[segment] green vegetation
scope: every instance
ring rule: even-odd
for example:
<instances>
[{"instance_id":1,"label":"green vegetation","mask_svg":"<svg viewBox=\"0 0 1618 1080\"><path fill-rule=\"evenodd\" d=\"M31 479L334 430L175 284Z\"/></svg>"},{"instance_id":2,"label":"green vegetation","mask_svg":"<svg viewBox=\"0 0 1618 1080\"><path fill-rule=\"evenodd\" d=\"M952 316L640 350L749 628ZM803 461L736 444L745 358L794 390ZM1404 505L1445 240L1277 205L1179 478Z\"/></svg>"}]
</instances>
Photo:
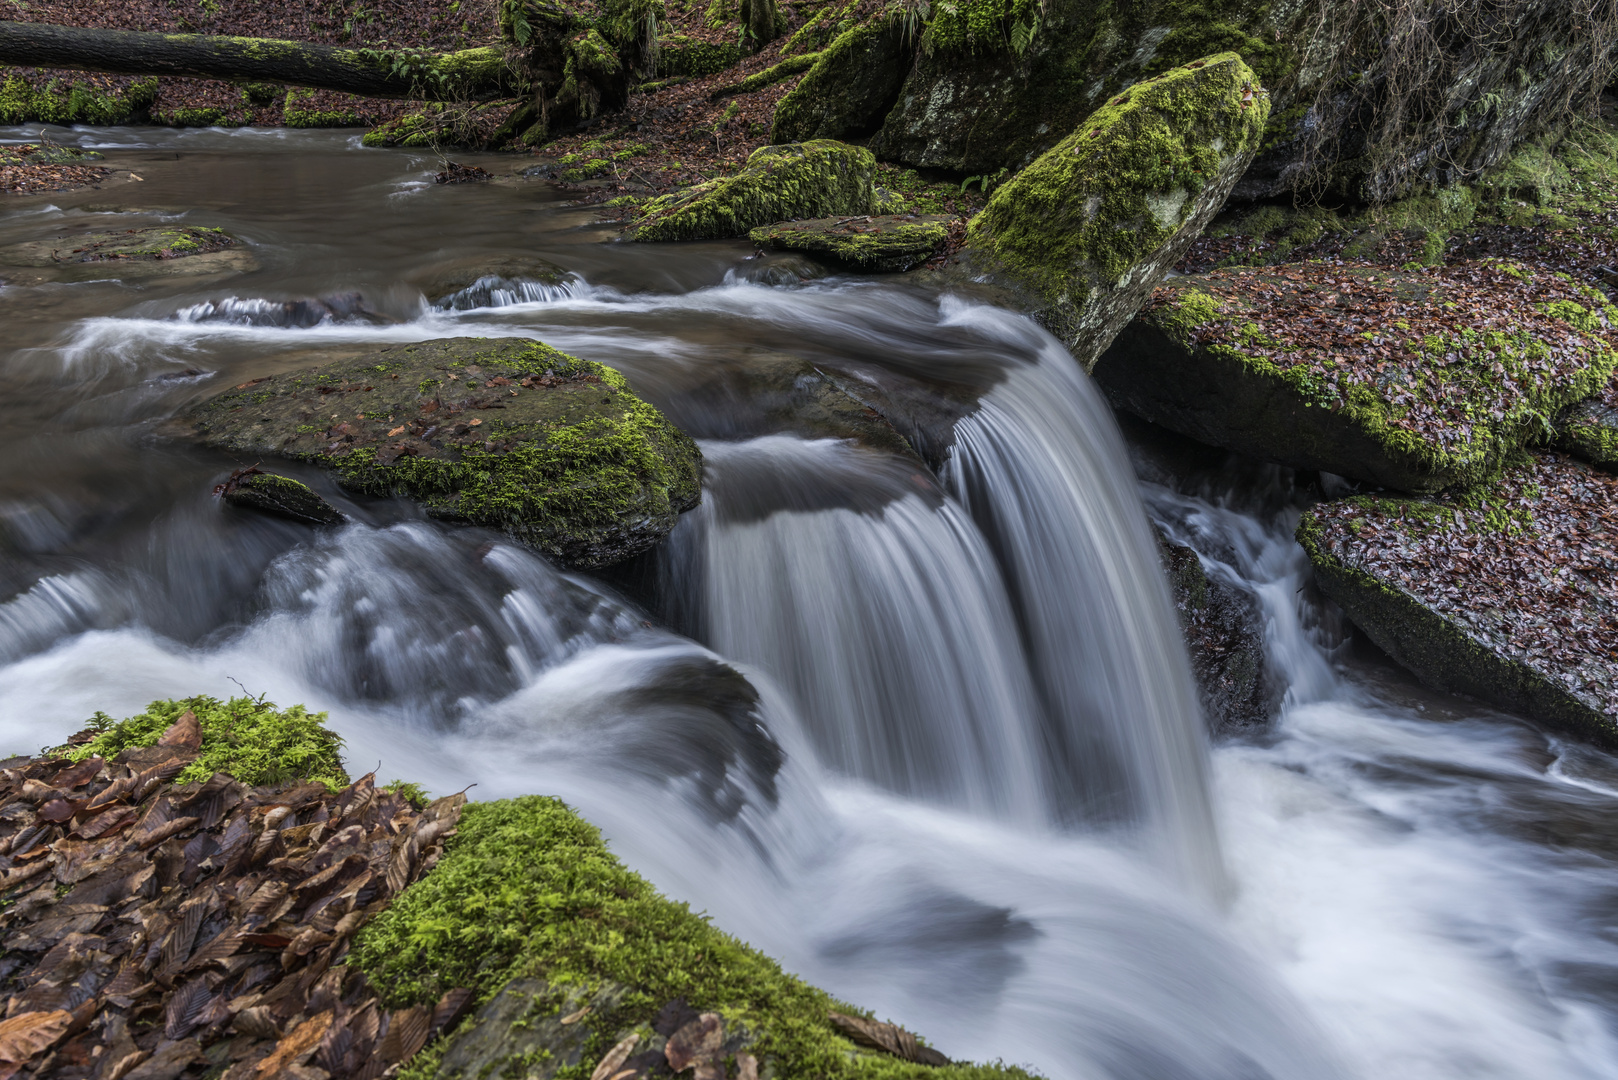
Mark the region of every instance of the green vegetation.
<instances>
[{"instance_id":1,"label":"green vegetation","mask_svg":"<svg viewBox=\"0 0 1618 1080\"><path fill-rule=\"evenodd\" d=\"M374 358L340 362L225 393L192 412L205 441L246 454L271 453L332 468L347 488L372 495L410 497L444 519L497 528L577 566L600 566L623 559L654 543L699 497L700 454L693 442L629 389L621 373L600 364L571 357L536 341L463 338L399 347Z\"/></svg>"},{"instance_id":2,"label":"green vegetation","mask_svg":"<svg viewBox=\"0 0 1618 1080\"><path fill-rule=\"evenodd\" d=\"M913 221L892 217L874 217L856 227L830 220L784 223L752 230L750 238L762 247L801 251L826 257L859 270L883 272L897 272L911 269L923 263L942 247L948 236L948 227L940 221Z\"/></svg>"},{"instance_id":3,"label":"green vegetation","mask_svg":"<svg viewBox=\"0 0 1618 1080\"><path fill-rule=\"evenodd\" d=\"M310 90L291 89L286 93L283 106L283 121L288 127L301 128L323 128L368 126L369 121L354 111L338 109L324 110L300 107L300 103L314 98L314 92Z\"/></svg>"},{"instance_id":4,"label":"green vegetation","mask_svg":"<svg viewBox=\"0 0 1618 1080\"><path fill-rule=\"evenodd\" d=\"M179 784L205 780L217 772L225 772L245 784L256 786L298 781L318 782L336 790L350 783L340 758L342 739L324 726L326 713L310 713L300 704L280 711L274 703L245 696L223 701L205 696L151 702L144 713L119 721L98 711L87 726L98 733L90 742L53 751L75 761L97 754L109 759L126 749L153 746L186 710L195 713L203 737L199 756L174 779Z\"/></svg>"},{"instance_id":5,"label":"green vegetation","mask_svg":"<svg viewBox=\"0 0 1618 1080\"><path fill-rule=\"evenodd\" d=\"M79 83L64 86L58 79L37 88L17 72L11 72L0 85L0 124L13 125L27 123L112 125L136 122L145 118L157 98L158 83L154 78L136 82L120 93L107 93Z\"/></svg>"},{"instance_id":6,"label":"green vegetation","mask_svg":"<svg viewBox=\"0 0 1618 1080\"><path fill-rule=\"evenodd\" d=\"M218 108L178 108L153 112L150 118L156 123L173 127L194 127L239 126L246 121L224 109Z\"/></svg>"},{"instance_id":7,"label":"green vegetation","mask_svg":"<svg viewBox=\"0 0 1618 1080\"><path fill-rule=\"evenodd\" d=\"M1042 316L1064 340L1086 331L1090 299L1115 287L1139 263L1178 236L1207 200L1203 190L1222 181L1258 147L1269 104L1253 73L1236 55L1227 53L1190 64L1131 88L1096 111L1077 130L996 191L969 227L968 244L989 256L1012 277L1038 294L1046 306Z\"/></svg>"},{"instance_id":8,"label":"green vegetation","mask_svg":"<svg viewBox=\"0 0 1618 1080\"><path fill-rule=\"evenodd\" d=\"M930 1068L857 1048L830 1027L827 1011L858 1012L781 970L779 964L714 927L686 905L665 899L609 852L596 829L555 798L530 797L468 805L439 865L359 933L351 957L391 1008L434 1001L449 988L470 987L485 1002L514 978L536 977L548 984L553 996L537 1000L530 1023L560 1010L564 1002L615 987L623 992L595 998L609 1003L576 1021L589 1032L578 1064L560 1067L556 1080L584 1080L612 1045L631 1032L650 1038L652 1020L666 1003L681 997L694 1009L720 1013L729 1032L744 1031L765 1075L843 1080L981 1080L1027 1077L1019 1068L966 1065ZM444 1050L442 1042L415 1059L404 1075L412 1080L430 1078Z\"/></svg>"},{"instance_id":9,"label":"green vegetation","mask_svg":"<svg viewBox=\"0 0 1618 1080\"><path fill-rule=\"evenodd\" d=\"M680 195L653 200L634 227L633 239L644 241L691 240L744 236L753 228L785 220L869 213L874 208L875 159L868 150L825 139L805 143L762 147L752 154L742 171L725 178L700 184Z\"/></svg>"}]
</instances>

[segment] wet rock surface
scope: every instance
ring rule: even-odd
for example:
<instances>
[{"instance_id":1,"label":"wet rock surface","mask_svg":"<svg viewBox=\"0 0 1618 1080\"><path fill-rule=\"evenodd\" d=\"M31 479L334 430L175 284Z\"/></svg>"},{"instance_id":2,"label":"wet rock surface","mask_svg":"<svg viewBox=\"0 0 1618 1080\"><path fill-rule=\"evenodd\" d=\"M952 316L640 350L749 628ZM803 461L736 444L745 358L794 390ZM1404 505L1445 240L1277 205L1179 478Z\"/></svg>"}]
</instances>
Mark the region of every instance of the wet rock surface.
<instances>
[{"instance_id":1,"label":"wet rock surface","mask_svg":"<svg viewBox=\"0 0 1618 1080\"><path fill-rule=\"evenodd\" d=\"M505 255L499 256L469 258L438 264L415 279L429 303L437 305L451 304L456 297L482 282L533 282L552 287L562 286L570 277L568 271L545 259L526 255Z\"/></svg>"},{"instance_id":2,"label":"wet rock surface","mask_svg":"<svg viewBox=\"0 0 1618 1080\"><path fill-rule=\"evenodd\" d=\"M1552 275L1497 260L1449 267L1408 269L1309 263L1267 269L1232 268L1166 282L1097 364L1094 375L1117 406L1202 441L1293 467L1316 469L1415 493L1484 481L1528 441L1543 436L1551 415L1601 388L1618 361L1618 313L1599 292Z\"/></svg>"},{"instance_id":3,"label":"wet rock surface","mask_svg":"<svg viewBox=\"0 0 1618 1080\"><path fill-rule=\"evenodd\" d=\"M62 236L0 248L0 267L21 269L5 272L6 279L19 283L60 280L75 281L104 277L137 278L183 274L201 274L251 269L257 265L253 257L223 230L189 226L164 226Z\"/></svg>"},{"instance_id":4,"label":"wet rock surface","mask_svg":"<svg viewBox=\"0 0 1618 1080\"><path fill-rule=\"evenodd\" d=\"M1618 390L1610 380L1597 395L1569 406L1559 413L1554 422L1554 447L1610 471L1618 470Z\"/></svg>"},{"instance_id":5,"label":"wet rock surface","mask_svg":"<svg viewBox=\"0 0 1618 1080\"><path fill-rule=\"evenodd\" d=\"M954 219L947 215L860 215L851 217L814 219L780 223L752 230L749 237L761 247L804 252L856 270L868 272L901 272L920 266L940 250L949 237L948 223Z\"/></svg>"},{"instance_id":6,"label":"wet rock surface","mask_svg":"<svg viewBox=\"0 0 1618 1080\"><path fill-rule=\"evenodd\" d=\"M1209 726L1215 730L1244 728L1265 724L1273 717L1278 701L1266 668L1262 615L1255 600L1248 593L1207 575L1196 552L1190 547L1171 542L1159 532L1158 543L1191 659L1193 673Z\"/></svg>"},{"instance_id":7,"label":"wet rock surface","mask_svg":"<svg viewBox=\"0 0 1618 1080\"><path fill-rule=\"evenodd\" d=\"M1250 68L1235 54L1225 53L1194 62L1133 87L1101 106L1064 140L996 191L968 228L966 262L971 277L986 276L1025 293L1025 304L1088 370L1150 296L1152 290L1214 216L1257 150L1269 110L1268 99Z\"/></svg>"},{"instance_id":8,"label":"wet rock surface","mask_svg":"<svg viewBox=\"0 0 1618 1080\"><path fill-rule=\"evenodd\" d=\"M194 408L179 421L179 433L242 456L274 455L332 468L345 488L368 494L409 496L442 519L497 528L572 566L599 567L630 557L662 539L680 513L698 502L700 455L693 441L632 393L619 372L524 339L455 338L392 348L302 371L250 380Z\"/></svg>"},{"instance_id":9,"label":"wet rock surface","mask_svg":"<svg viewBox=\"0 0 1618 1080\"><path fill-rule=\"evenodd\" d=\"M803 80L777 106L771 130L771 142L786 143L823 138L842 139L857 138L875 133L897 99L915 52L915 37L907 35L900 19L886 19L848 30L825 49Z\"/></svg>"},{"instance_id":10,"label":"wet rock surface","mask_svg":"<svg viewBox=\"0 0 1618 1080\"><path fill-rule=\"evenodd\" d=\"M234 473L215 489L214 494L228 504L242 509L261 512L309 525L339 525L346 520L343 514L304 484L291 478L262 472L254 466Z\"/></svg>"},{"instance_id":11,"label":"wet rock surface","mask_svg":"<svg viewBox=\"0 0 1618 1080\"><path fill-rule=\"evenodd\" d=\"M1313 562L1320 586L1370 639L1425 682L1441 690L1466 693L1526 715L1539 723L1611 746L1618 745L1618 545L1618 479L1556 453L1539 453L1485 487L1428 501L1367 496L1321 504L1304 516L1296 534Z\"/></svg>"}]
</instances>

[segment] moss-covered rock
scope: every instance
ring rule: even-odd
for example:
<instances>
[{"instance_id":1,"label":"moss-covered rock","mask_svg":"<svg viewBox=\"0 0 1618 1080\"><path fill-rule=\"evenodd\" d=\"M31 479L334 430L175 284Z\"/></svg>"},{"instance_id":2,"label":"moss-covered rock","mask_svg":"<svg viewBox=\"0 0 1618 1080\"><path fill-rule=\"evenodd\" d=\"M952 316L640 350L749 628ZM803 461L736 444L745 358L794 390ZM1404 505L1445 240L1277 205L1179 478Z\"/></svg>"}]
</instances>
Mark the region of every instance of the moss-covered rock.
<instances>
[{"instance_id":1,"label":"moss-covered rock","mask_svg":"<svg viewBox=\"0 0 1618 1080\"><path fill-rule=\"evenodd\" d=\"M1612 568L1618 564L1612 508L1618 505L1618 479L1554 454L1539 454L1486 487L1429 501L1364 497L1319 505L1303 517L1296 534L1312 560L1320 586L1373 642L1428 684L1444 691L1471 694L1553 728L1618 747L1618 595Z\"/></svg>"},{"instance_id":2,"label":"moss-covered rock","mask_svg":"<svg viewBox=\"0 0 1618 1080\"><path fill-rule=\"evenodd\" d=\"M409 1080L529 1074L583 1080L619 1047L610 1075L676 1072L697 1064L709 1075L749 1076L961 1080L1027 1077L1019 1068L954 1064L936 1069L863 1048L846 1039L830 1021L831 1012L861 1014L785 972L774 961L717 929L685 905L669 901L615 859L592 827L554 798L530 797L468 806L441 862L360 933L351 956L390 1006L430 1004L451 987L471 987L482 1007L477 1017L454 1036L429 1046L402 1074Z\"/></svg>"},{"instance_id":3,"label":"moss-covered rock","mask_svg":"<svg viewBox=\"0 0 1618 1080\"><path fill-rule=\"evenodd\" d=\"M818 140L805 143L762 147L753 153L743 169L728 177L700 184L684 193L647 203L644 214L632 227L631 238L641 241L697 240L746 236L753 228L787 220L868 214L874 209L876 164L869 150L829 140Z\"/></svg>"},{"instance_id":4,"label":"moss-covered rock","mask_svg":"<svg viewBox=\"0 0 1618 1080\"><path fill-rule=\"evenodd\" d=\"M346 521L342 514L303 483L288 477L266 473L253 468L233 475L216 489L216 494L229 505L311 525L337 525Z\"/></svg>"},{"instance_id":5,"label":"moss-covered rock","mask_svg":"<svg viewBox=\"0 0 1618 1080\"><path fill-rule=\"evenodd\" d=\"M7 274L7 279L20 283L44 280L80 280L105 277L132 278L251 269L256 264L251 255L231 236L220 229L190 226L164 226L63 236L0 248L0 266L34 268L31 274Z\"/></svg>"},{"instance_id":6,"label":"moss-covered rock","mask_svg":"<svg viewBox=\"0 0 1618 1080\"><path fill-rule=\"evenodd\" d=\"M772 143L790 143L816 139L850 139L872 135L880 126L897 99L915 52L915 40L906 34L901 21L893 17L849 30L825 49L804 79L777 104L771 132Z\"/></svg>"},{"instance_id":7,"label":"moss-covered rock","mask_svg":"<svg viewBox=\"0 0 1618 1080\"><path fill-rule=\"evenodd\" d=\"M532 340L456 338L380 350L368 356L247 382L194 408L182 420L182 428L205 443L245 456L273 454L334 469L342 485L359 493L408 496L442 519L496 528L574 567L601 567L629 557L655 544L699 498L700 455L694 443L630 390L621 373L597 363L576 359Z\"/></svg>"},{"instance_id":8,"label":"moss-covered rock","mask_svg":"<svg viewBox=\"0 0 1618 1080\"><path fill-rule=\"evenodd\" d=\"M1168 281L1095 367L1095 376L1117 406L1191 437L1261 459L1329 472L1405 491L1426 492L1484 481L1528 441L1545 437L1558 410L1601 389L1618 363L1618 311L1599 292L1554 275L1493 261L1405 271L1307 262L1273 270L1229 269Z\"/></svg>"},{"instance_id":9,"label":"moss-covered rock","mask_svg":"<svg viewBox=\"0 0 1618 1080\"><path fill-rule=\"evenodd\" d=\"M898 272L913 269L938 252L947 240L949 216L888 215L876 216L862 215L854 219L830 218L781 223L752 230L750 237L758 245L779 250L794 250L826 258L854 269L872 272Z\"/></svg>"},{"instance_id":10,"label":"moss-covered rock","mask_svg":"<svg viewBox=\"0 0 1618 1080\"><path fill-rule=\"evenodd\" d=\"M98 711L88 726L95 736L88 741L60 748L60 755L75 762L97 755L110 760L125 750L154 746L187 713L194 715L201 744L196 758L173 778L176 784L206 781L216 773L225 773L245 784L254 786L302 781L322 783L333 789L345 787L350 782L341 760L342 739L325 726L326 713L310 713L300 704L281 711L274 703L245 696L223 701L205 695L191 698L153 701L143 713L119 721Z\"/></svg>"},{"instance_id":11,"label":"moss-covered rock","mask_svg":"<svg viewBox=\"0 0 1618 1080\"><path fill-rule=\"evenodd\" d=\"M1200 60L1133 87L1098 110L1063 141L995 193L968 229L968 243L974 264L982 264L995 278L1027 291L1036 314L1088 370L1147 298L1157 283L1212 218L1258 147L1268 112L1268 100L1251 69L1236 55L1227 53Z\"/></svg>"},{"instance_id":12,"label":"moss-covered rock","mask_svg":"<svg viewBox=\"0 0 1618 1080\"><path fill-rule=\"evenodd\" d=\"M1610 380L1596 396L1570 405L1555 417L1553 446L1610 471L1618 471L1618 388Z\"/></svg>"},{"instance_id":13,"label":"moss-covered rock","mask_svg":"<svg viewBox=\"0 0 1618 1080\"><path fill-rule=\"evenodd\" d=\"M711 42L682 33L674 33L661 38L656 72L659 77L699 77L715 74L730 68L745 58L746 53L740 44L733 42Z\"/></svg>"}]
</instances>

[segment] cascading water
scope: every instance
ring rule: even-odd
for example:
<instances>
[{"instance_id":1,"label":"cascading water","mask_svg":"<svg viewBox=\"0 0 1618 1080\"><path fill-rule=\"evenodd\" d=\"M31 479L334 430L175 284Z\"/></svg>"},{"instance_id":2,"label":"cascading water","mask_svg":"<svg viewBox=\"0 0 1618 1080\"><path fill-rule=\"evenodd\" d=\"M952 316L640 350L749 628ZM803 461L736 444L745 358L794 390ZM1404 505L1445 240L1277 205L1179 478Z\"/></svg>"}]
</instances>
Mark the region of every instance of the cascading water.
<instances>
[{"instance_id":1,"label":"cascading water","mask_svg":"<svg viewBox=\"0 0 1618 1080\"><path fill-rule=\"evenodd\" d=\"M955 449L943 479L990 537L1012 584L1025 642L1049 719L1043 744L1046 782L1075 821L1143 821L1172 864L1205 887L1221 889L1220 858L1206 784L1206 744L1200 710L1160 565L1111 413L1059 345L1025 321L995 309L946 305L944 325L975 325L1020 340L1039 361L1015 368L957 428Z\"/></svg>"},{"instance_id":2,"label":"cascading water","mask_svg":"<svg viewBox=\"0 0 1618 1080\"><path fill-rule=\"evenodd\" d=\"M759 667L792 695L819 759L836 771L875 782L895 792L1037 825L1046 815L1036 748L1039 737L1037 707L999 572L974 525L937 490L924 466L827 440L812 443L774 435L738 444L703 443L708 472L704 504L670 537L663 578L678 593L698 635L724 656Z\"/></svg>"},{"instance_id":3,"label":"cascading water","mask_svg":"<svg viewBox=\"0 0 1618 1080\"><path fill-rule=\"evenodd\" d=\"M1206 749L1137 489L1111 416L1056 344L1026 320L900 286L808 277L730 245L597 245L585 212L500 189L433 191L430 160L354 152L336 138L157 132L143 192L163 205L203 205L252 238L264 268L221 291L167 278L138 295L111 282L0 291L15 338L4 347L0 487L0 734L12 750L58 741L98 708L124 716L155 697L248 690L329 711L353 765L487 798L543 791L569 799L660 887L829 989L928 1034L951 1056L1025 1061L1053 1080L1598 1078L1618 1074L1618 951L1608 917L1618 896L1617 767L1610 758L1421 689L1327 633L1283 509L1239 507L1225 494L1274 482L1244 478L1194 493L1149 487L1151 516L1206 553L1208 571L1261 597L1271 662L1291 685L1282 717L1261 737ZM530 336L621 368L640 391L709 441L710 500L682 524L662 568L696 643L666 630L597 581L562 573L499 537L422 520L407 504L350 500L324 486L355 522L327 534L221 509L206 490L235 463L148 437L193 394L371 345L469 333ZM734 403L705 396L714 370L779 353L971 388L978 408L957 426L941 484L907 459L732 427ZM592 282L494 307L432 309L399 282L437 261L508 249L515 234ZM69 219L103 228L100 211L0 218L7 239L35 239ZM337 316L274 299L358 294L367 302ZM1223 849L1229 866L1223 906L1207 903ZM183 143L186 171L162 170Z\"/></svg>"}]
</instances>

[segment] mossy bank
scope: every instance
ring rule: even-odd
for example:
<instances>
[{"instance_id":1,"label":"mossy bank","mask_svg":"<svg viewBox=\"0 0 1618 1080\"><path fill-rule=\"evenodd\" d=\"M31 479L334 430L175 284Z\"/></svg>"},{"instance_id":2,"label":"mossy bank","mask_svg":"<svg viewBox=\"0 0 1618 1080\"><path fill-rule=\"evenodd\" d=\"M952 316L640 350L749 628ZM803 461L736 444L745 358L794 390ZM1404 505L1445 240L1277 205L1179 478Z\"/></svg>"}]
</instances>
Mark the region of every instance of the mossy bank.
<instances>
[{"instance_id":1,"label":"mossy bank","mask_svg":"<svg viewBox=\"0 0 1618 1080\"><path fill-rule=\"evenodd\" d=\"M438 518L499 529L573 567L598 567L621 561L655 544L700 497L700 454L692 440L631 391L620 372L528 340L456 338L379 350L361 358L246 382L192 409L182 420L185 433L242 457L272 454L333 469L344 486L358 493L409 496Z\"/></svg>"},{"instance_id":2,"label":"mossy bank","mask_svg":"<svg viewBox=\"0 0 1618 1080\"><path fill-rule=\"evenodd\" d=\"M1609 746L1618 746L1618 595L1615 585L1618 479L1557 454L1541 453L1521 461L1488 486L1431 500L1363 496L1319 505L1304 516L1296 530L1322 588L1373 642L1431 686L1444 691L1467 693L1551 727Z\"/></svg>"},{"instance_id":3,"label":"mossy bank","mask_svg":"<svg viewBox=\"0 0 1618 1080\"><path fill-rule=\"evenodd\" d=\"M679 1032L708 1013L715 1017L692 1063L725 1069L704 1075L955 1080L1027 1076L1021 1069L958 1064L936 1069L856 1046L836 1030L829 1014L859 1012L785 972L777 963L720 930L684 905L664 898L610 854L597 830L556 799L531 797L468 806L439 865L361 933L352 956L391 1007L430 1003L451 987L473 987L483 1009L456 1034L429 1047L402 1075L411 1078L529 1075L585 1080L614 1049L633 1039L611 1074L625 1076L667 1075L681 1048Z\"/></svg>"},{"instance_id":4,"label":"mossy bank","mask_svg":"<svg viewBox=\"0 0 1618 1080\"><path fill-rule=\"evenodd\" d=\"M1597 291L1556 275L1496 260L1441 268L1392 269L1307 262L1268 270L1229 269L1175 279L1162 287L1096 366L1095 376L1117 406L1204 442L1294 467L1318 469L1404 491L1425 492L1485 482L1522 446L1549 438L1557 411L1600 390L1618 364L1618 311Z\"/></svg>"}]
</instances>

